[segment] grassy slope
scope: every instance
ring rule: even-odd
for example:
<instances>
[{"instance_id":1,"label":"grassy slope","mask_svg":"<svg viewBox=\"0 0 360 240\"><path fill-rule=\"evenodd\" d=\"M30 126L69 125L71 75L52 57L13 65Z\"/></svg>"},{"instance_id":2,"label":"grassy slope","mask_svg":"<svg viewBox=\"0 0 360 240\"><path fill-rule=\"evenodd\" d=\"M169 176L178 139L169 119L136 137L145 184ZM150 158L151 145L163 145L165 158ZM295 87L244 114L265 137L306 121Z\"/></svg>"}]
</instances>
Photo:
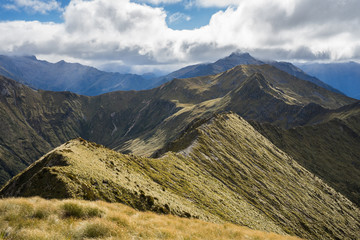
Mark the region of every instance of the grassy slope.
<instances>
[{"instance_id":1,"label":"grassy slope","mask_svg":"<svg viewBox=\"0 0 360 240\"><path fill-rule=\"evenodd\" d=\"M204 239L229 239L250 240L254 239L281 240L295 240L299 238L257 231L227 223L220 224L216 224L194 219L181 218L170 215L159 215L147 212L140 212L121 204L112 203L108 203L100 201L92 202L76 200L46 200L39 198L29 198L25 199L20 198L16 199L6 199L0 200L0 239L33 240L49 240L82 239L86 238L109 239L191 239L195 240Z\"/></svg>"},{"instance_id":2,"label":"grassy slope","mask_svg":"<svg viewBox=\"0 0 360 240\"><path fill-rule=\"evenodd\" d=\"M80 139L74 140L56 149L34 164L26 171L12 180L1 192L2 196L18 196L69 197L123 202L136 208L164 212L168 209L171 213L182 216L190 216L212 221L224 220L262 230L281 233L285 232L312 239L350 238L359 234L360 211L348 200L325 184L298 164L252 128L246 121L233 114L218 116L197 127L190 128L174 146L180 153L167 153L163 157L156 159L123 155ZM54 191L54 186L59 192Z\"/></svg>"},{"instance_id":3,"label":"grassy slope","mask_svg":"<svg viewBox=\"0 0 360 240\"><path fill-rule=\"evenodd\" d=\"M290 155L303 166L324 180L359 206L360 204L360 128L359 124L360 120L360 104L358 103L333 111L318 116L312 121L326 121L320 124L297 127L285 130L269 124L261 124L254 122L251 123L255 128L274 143L278 147Z\"/></svg>"},{"instance_id":4,"label":"grassy slope","mask_svg":"<svg viewBox=\"0 0 360 240\"><path fill-rule=\"evenodd\" d=\"M81 105L81 99L78 95L69 93L53 93L40 91L38 92L16 82L2 78L0 82L0 87L1 91L0 98L0 118L1 122L0 127L1 134L0 135L0 183L4 183L10 177L23 169L46 152L66 141L79 135L81 126L79 121L82 117L78 107Z\"/></svg>"},{"instance_id":5,"label":"grassy slope","mask_svg":"<svg viewBox=\"0 0 360 240\"><path fill-rule=\"evenodd\" d=\"M283 127L299 126L306 123L315 115L317 111L306 111L313 101L318 108L327 111L322 108L336 108L355 101L354 100L321 88L316 85L296 78L269 65L260 66L239 66L218 75L185 79L176 79L162 86L155 92L161 99L173 102L176 110L152 129L144 132L115 147L116 150L133 152L142 155L149 155L177 136L191 122L199 118L205 118L219 112L232 111L247 119L254 119L263 122L271 122Z\"/></svg>"},{"instance_id":6,"label":"grassy slope","mask_svg":"<svg viewBox=\"0 0 360 240\"><path fill-rule=\"evenodd\" d=\"M202 165L207 172L220 180L233 191L240 193L249 202L265 213L275 222L290 232L302 237L311 239L320 238L332 238L336 236L340 238L359 235L359 210L347 200L299 165L257 132L249 125L231 114L232 115L223 115L214 119L212 124L201 126L197 144L193 146L189 155ZM348 233L344 234L344 228L353 225ZM325 223L322 219L332 219ZM336 208L341 201L342 207Z\"/></svg>"}]
</instances>

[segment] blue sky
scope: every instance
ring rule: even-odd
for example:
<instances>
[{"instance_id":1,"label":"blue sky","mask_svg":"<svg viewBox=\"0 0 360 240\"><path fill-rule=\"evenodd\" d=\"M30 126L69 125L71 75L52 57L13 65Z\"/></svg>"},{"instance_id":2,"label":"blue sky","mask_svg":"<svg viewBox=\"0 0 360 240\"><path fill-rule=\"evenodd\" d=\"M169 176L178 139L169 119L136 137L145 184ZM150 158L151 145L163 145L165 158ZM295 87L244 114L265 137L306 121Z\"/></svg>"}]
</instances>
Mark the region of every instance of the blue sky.
<instances>
[{"instance_id":1,"label":"blue sky","mask_svg":"<svg viewBox=\"0 0 360 240\"><path fill-rule=\"evenodd\" d=\"M131 2L142 4L146 4L153 7L158 7L162 8L166 11L167 15L166 21L169 27L175 30L192 29L199 28L208 24L212 15L220 10L224 10L227 8L221 7L207 7L191 6L188 1L183 1L172 3L164 3L154 4L150 2L146 2L139 0L131 0ZM63 11L70 2L70 0L61 0L55 1L58 3L58 7L51 10L47 10L43 12L36 10L29 6L23 6L12 0L3 0L4 2L0 10L0 21L10 21L19 20L32 21L51 22L60 23L64 22ZM46 4L52 1L44 1Z\"/></svg>"},{"instance_id":2,"label":"blue sky","mask_svg":"<svg viewBox=\"0 0 360 240\"><path fill-rule=\"evenodd\" d=\"M62 0L56 1L60 9L47 10L45 13L38 10L33 9L32 5L30 3L28 6L24 4L20 4L15 1L11 0L3 0L0 9L0 20L2 21L7 20L5 21L23 20L27 21L56 22L60 23L64 20L62 16L62 9L66 7L69 4L70 0ZM44 1L45 3L49 3L51 1Z\"/></svg>"},{"instance_id":3,"label":"blue sky","mask_svg":"<svg viewBox=\"0 0 360 240\"><path fill-rule=\"evenodd\" d=\"M360 16L358 12L360 8L360 1L354 0L213 0L1 0L0 5L0 31L5 34L0 34L0 54L27 55L35 55L39 58L54 62L62 60L90 65L97 67L117 69L128 69L133 72L143 72L156 70L170 71L186 65L217 60L235 51L247 52L261 59L267 59L305 62L310 61L360 61Z\"/></svg>"},{"instance_id":4,"label":"blue sky","mask_svg":"<svg viewBox=\"0 0 360 240\"><path fill-rule=\"evenodd\" d=\"M176 30L188 29L188 30L192 29L199 28L208 24L210 19L212 15L221 10L227 9L223 7L209 7L205 8L197 6L189 6L183 2L177 2L179 3L167 4L159 4L157 5L153 4L149 4L150 6L157 7L162 7L167 12L167 16L166 21L169 27ZM135 2L140 2L138 1L132 1Z\"/></svg>"}]
</instances>

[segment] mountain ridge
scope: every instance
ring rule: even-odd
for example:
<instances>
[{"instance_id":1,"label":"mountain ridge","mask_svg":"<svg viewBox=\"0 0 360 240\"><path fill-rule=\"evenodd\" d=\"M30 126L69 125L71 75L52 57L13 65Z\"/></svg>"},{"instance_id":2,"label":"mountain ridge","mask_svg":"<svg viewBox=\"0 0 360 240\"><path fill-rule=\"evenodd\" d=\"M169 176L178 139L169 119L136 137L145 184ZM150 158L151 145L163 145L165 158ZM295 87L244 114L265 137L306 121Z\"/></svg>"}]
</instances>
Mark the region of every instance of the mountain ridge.
<instances>
[{"instance_id":1,"label":"mountain ridge","mask_svg":"<svg viewBox=\"0 0 360 240\"><path fill-rule=\"evenodd\" d=\"M175 78L187 78L211 75L220 73L239 65L254 65L269 64L298 78L312 82L324 88L337 93L343 94L343 93L318 79L309 75L294 65L288 62L266 61L262 61L254 58L248 53L234 52L228 56L218 60L213 63L205 63L187 66L161 77L156 78L154 75L148 74L141 75L131 74L124 74L100 71L95 68L86 66L76 63L68 63L63 60L53 64L43 60L39 60L34 56L0 56L0 74L18 81L22 83L38 89L57 91L64 91L69 90L76 93L91 96L118 90L140 90L154 88Z\"/></svg>"},{"instance_id":2,"label":"mountain ridge","mask_svg":"<svg viewBox=\"0 0 360 240\"><path fill-rule=\"evenodd\" d=\"M58 175L57 179L67 183L68 188L72 189L75 198L82 198L86 196L92 196L112 202L112 186L117 181L123 182L116 189L134 187L138 192L137 196L155 200L150 202L150 206L157 206L158 202L166 203L173 214L198 217L212 221L217 218L257 229L292 234L305 238L322 239L351 238L358 234L360 210L343 196L335 191L298 164L259 133L248 123L236 114L230 113L215 115L192 129L198 133L190 146L178 153L169 152L156 160L117 153L81 139L72 140L46 155L7 184L0 192L1 196L31 196L35 194L57 194L53 191L44 191L42 185L46 183L49 187L56 186L50 178L44 178L46 171ZM168 202L173 194L184 198L195 206L182 213L174 202ZM143 182L133 171L147 175L150 179ZM44 164L35 175L30 172L40 164ZM90 166L100 166L95 174ZM122 189L123 195L115 195L125 199L127 194ZM329 216L326 222L321 221L325 214ZM157 184L165 188L165 192L160 187L154 188ZM111 168L115 176L108 175ZM103 171L101 166L105 166L109 170ZM180 209L185 206L182 199ZM140 186L142 193L136 185ZM130 175L125 173L130 170ZM18 187L25 183L24 187ZM96 194L100 191L104 194Z\"/></svg>"},{"instance_id":3,"label":"mountain ridge","mask_svg":"<svg viewBox=\"0 0 360 240\"><path fill-rule=\"evenodd\" d=\"M107 72L101 71L93 67L85 66L78 63L68 63L63 60L56 63L50 63L43 60L39 60L34 56L26 56L22 57L18 56L8 56L0 55L0 74L13 79L37 89L57 91L71 91L80 94L92 96L112 91L121 90L136 90L143 89L150 85L151 85L151 80L147 80L140 75L132 74L124 74Z\"/></svg>"},{"instance_id":4,"label":"mountain ridge","mask_svg":"<svg viewBox=\"0 0 360 240\"><path fill-rule=\"evenodd\" d=\"M315 77L310 76L300 69L291 63L287 62L269 61L262 61L257 59L253 57L248 53L234 52L228 56L218 60L213 63L203 63L189 66L182 68L167 75L162 77L159 77L153 87L155 87L171 80L175 78L187 78L204 76L216 74L226 71L239 65L259 65L268 64L278 68L278 69L303 80L305 80L314 83L319 86L328 90L338 93L343 94L342 92L334 88Z\"/></svg>"},{"instance_id":5,"label":"mountain ridge","mask_svg":"<svg viewBox=\"0 0 360 240\"><path fill-rule=\"evenodd\" d=\"M313 63L297 63L296 65L303 69L310 74L314 75L318 77L328 84L338 89L344 93L348 96L358 99L360 99L360 64L356 62L332 63Z\"/></svg>"}]
</instances>

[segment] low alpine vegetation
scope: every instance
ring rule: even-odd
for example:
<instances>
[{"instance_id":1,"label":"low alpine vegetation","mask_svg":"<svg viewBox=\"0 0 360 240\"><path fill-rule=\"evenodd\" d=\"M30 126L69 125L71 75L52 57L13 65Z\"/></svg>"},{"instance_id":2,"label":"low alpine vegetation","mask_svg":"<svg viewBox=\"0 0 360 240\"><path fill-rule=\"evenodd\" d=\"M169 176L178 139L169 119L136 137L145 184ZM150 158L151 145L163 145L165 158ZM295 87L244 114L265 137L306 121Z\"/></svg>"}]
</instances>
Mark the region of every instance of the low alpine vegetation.
<instances>
[{"instance_id":1,"label":"low alpine vegetation","mask_svg":"<svg viewBox=\"0 0 360 240\"><path fill-rule=\"evenodd\" d=\"M257 231L227 223L221 224L210 223L195 219L182 218L170 215L160 215L148 212L140 212L121 204L115 203L108 203L100 201L93 202L80 200L45 200L38 197L32 198L13 198L0 200L0 239L17 240L33 240L92 239L209 239L274 239L285 239L294 240L299 238Z\"/></svg>"}]
</instances>

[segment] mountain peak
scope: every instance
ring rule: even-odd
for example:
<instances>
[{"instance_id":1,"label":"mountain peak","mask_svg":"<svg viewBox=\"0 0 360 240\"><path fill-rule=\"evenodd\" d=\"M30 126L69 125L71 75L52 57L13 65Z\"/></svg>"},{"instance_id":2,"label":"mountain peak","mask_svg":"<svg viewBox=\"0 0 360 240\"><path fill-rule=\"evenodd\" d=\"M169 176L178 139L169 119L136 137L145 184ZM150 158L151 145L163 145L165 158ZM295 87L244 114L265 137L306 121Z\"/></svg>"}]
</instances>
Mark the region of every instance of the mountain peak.
<instances>
[{"instance_id":1,"label":"mountain peak","mask_svg":"<svg viewBox=\"0 0 360 240\"><path fill-rule=\"evenodd\" d=\"M28 55L30 56L25 56L23 57L29 59L34 60L38 60L36 56L34 55Z\"/></svg>"},{"instance_id":2,"label":"mountain peak","mask_svg":"<svg viewBox=\"0 0 360 240\"><path fill-rule=\"evenodd\" d=\"M233 52L228 56L219 60L214 63L215 65L219 65L225 68L230 68L234 67L238 65L259 65L264 63L254 58L248 53L237 52Z\"/></svg>"},{"instance_id":3,"label":"mountain peak","mask_svg":"<svg viewBox=\"0 0 360 240\"><path fill-rule=\"evenodd\" d=\"M247 52L241 52L237 51L239 52L233 52L227 57L241 57L239 56L244 57L249 57L254 58Z\"/></svg>"}]
</instances>

